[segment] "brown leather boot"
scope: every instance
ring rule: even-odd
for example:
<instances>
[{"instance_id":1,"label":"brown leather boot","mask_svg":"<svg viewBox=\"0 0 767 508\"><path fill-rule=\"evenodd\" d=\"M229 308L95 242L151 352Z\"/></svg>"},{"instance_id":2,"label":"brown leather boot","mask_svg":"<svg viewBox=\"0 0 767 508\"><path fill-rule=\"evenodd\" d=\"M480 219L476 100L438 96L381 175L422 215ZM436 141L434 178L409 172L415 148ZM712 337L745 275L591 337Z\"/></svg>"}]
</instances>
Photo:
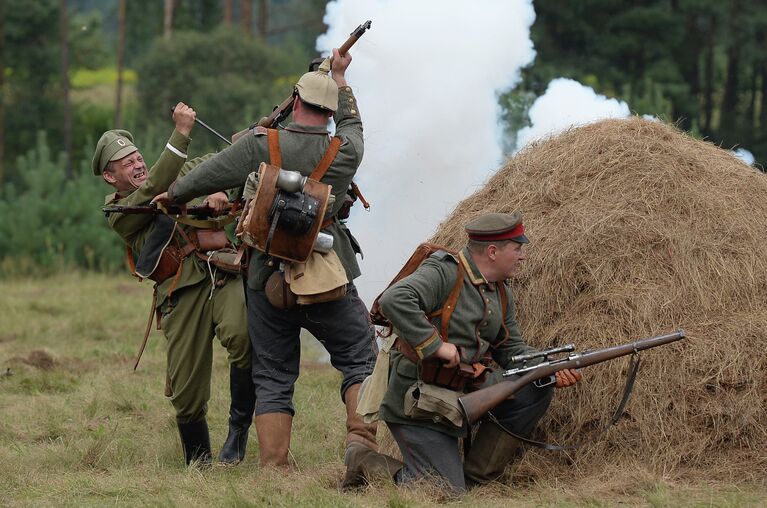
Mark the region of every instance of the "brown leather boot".
<instances>
[{"instance_id":1,"label":"brown leather boot","mask_svg":"<svg viewBox=\"0 0 767 508\"><path fill-rule=\"evenodd\" d=\"M360 415L356 412L358 404L358 398L361 384L354 384L347 389L344 395L347 416L346 423L347 431L346 444L347 448L351 443L359 443L375 451L378 450L376 439L377 423L369 424L365 423Z\"/></svg>"},{"instance_id":2,"label":"brown leather boot","mask_svg":"<svg viewBox=\"0 0 767 508\"><path fill-rule=\"evenodd\" d=\"M485 420L481 425L476 437L472 443L471 448L464 460L464 475L468 484L485 484L497 480L504 472L507 465L520 455L522 450L520 441L506 433L495 423Z\"/></svg>"},{"instance_id":3,"label":"brown leather boot","mask_svg":"<svg viewBox=\"0 0 767 508\"><path fill-rule=\"evenodd\" d=\"M259 445L260 453L259 465L263 466L280 467L288 467L288 453L290 442L292 419L289 413L267 413L255 416L255 423Z\"/></svg>"},{"instance_id":4,"label":"brown leather boot","mask_svg":"<svg viewBox=\"0 0 767 508\"><path fill-rule=\"evenodd\" d=\"M347 469L341 485L342 489L346 490L377 482L394 481L394 476L405 464L387 455L379 453L359 442L352 442L347 446L344 459Z\"/></svg>"}]
</instances>

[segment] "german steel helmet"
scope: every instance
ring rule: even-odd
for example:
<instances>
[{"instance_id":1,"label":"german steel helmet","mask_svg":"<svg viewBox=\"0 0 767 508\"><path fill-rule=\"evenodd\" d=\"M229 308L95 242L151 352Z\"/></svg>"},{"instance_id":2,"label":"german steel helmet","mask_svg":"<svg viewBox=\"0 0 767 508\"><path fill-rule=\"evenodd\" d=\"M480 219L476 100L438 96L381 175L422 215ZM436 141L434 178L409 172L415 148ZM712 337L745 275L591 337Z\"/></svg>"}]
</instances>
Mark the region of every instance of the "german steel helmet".
<instances>
[{"instance_id":1,"label":"german steel helmet","mask_svg":"<svg viewBox=\"0 0 767 508\"><path fill-rule=\"evenodd\" d=\"M329 76L330 68L330 59L326 58L320 65L317 71L308 72L301 76L295 86L295 88L300 98L305 102L312 105L335 112L338 106L338 87L335 81Z\"/></svg>"}]
</instances>

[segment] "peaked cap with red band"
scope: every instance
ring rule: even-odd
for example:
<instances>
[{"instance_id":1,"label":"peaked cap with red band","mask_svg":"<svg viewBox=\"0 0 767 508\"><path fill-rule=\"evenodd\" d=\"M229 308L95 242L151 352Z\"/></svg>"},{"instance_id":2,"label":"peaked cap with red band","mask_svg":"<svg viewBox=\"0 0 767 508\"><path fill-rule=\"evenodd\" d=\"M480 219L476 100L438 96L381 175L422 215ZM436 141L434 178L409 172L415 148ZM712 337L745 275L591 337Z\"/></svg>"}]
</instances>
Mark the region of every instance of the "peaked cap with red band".
<instances>
[{"instance_id":1,"label":"peaked cap with red band","mask_svg":"<svg viewBox=\"0 0 767 508\"><path fill-rule=\"evenodd\" d=\"M525 229L522 220L522 214L518 210L510 214L506 213L491 213L483 215L473 220L466 224L465 229L468 235L471 240L486 242L509 240L522 244L530 242L525 235Z\"/></svg>"}]
</instances>

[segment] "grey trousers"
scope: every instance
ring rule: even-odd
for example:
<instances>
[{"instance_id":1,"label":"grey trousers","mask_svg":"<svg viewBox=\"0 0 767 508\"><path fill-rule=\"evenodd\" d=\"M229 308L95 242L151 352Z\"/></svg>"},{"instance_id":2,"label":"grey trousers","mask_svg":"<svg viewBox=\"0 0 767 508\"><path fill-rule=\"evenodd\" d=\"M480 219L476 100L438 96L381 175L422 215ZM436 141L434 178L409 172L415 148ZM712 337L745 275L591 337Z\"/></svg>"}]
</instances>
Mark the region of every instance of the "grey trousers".
<instances>
[{"instance_id":1,"label":"grey trousers","mask_svg":"<svg viewBox=\"0 0 767 508\"><path fill-rule=\"evenodd\" d=\"M370 320L368 310L360 298L353 284L349 284L346 295L341 299L331 302L297 306L288 310L277 309L270 304L263 291L247 289L248 329L252 346L252 369L257 398L255 415L278 412L294 415L295 411L292 401L294 386L299 374L300 354L300 329L305 328L317 338L329 353L331 364L344 375L340 390L342 401L343 395L350 386L362 382L372 371L377 353L374 327Z\"/></svg>"},{"instance_id":2,"label":"grey trousers","mask_svg":"<svg viewBox=\"0 0 767 508\"><path fill-rule=\"evenodd\" d=\"M398 484L404 484L424 478L430 478L447 483L453 490L459 493L465 491L466 485L459 445L460 439L438 431L416 425L409 425L386 422L401 451L405 465L397 474L395 479ZM539 388L530 384L515 394L515 398L506 401L495 408L492 412L501 424L516 434L527 437L548 408L553 396L553 387ZM482 432L481 424L478 431Z\"/></svg>"}]
</instances>

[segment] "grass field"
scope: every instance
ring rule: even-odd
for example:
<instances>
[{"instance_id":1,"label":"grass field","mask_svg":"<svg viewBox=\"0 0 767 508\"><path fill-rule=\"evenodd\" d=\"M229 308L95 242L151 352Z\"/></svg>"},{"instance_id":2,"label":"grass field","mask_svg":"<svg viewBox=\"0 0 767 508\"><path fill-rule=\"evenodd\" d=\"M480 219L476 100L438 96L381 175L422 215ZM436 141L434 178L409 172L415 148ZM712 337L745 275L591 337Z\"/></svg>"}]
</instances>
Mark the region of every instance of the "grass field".
<instances>
[{"instance_id":1,"label":"grass field","mask_svg":"<svg viewBox=\"0 0 767 508\"><path fill-rule=\"evenodd\" d=\"M342 493L337 486L342 476L343 410L338 393L339 375L322 361L318 346L307 341L296 397L297 410L291 452L295 466L288 472L258 469L256 439L252 433L246 462L235 468L216 467L204 472L184 467L172 408L164 398L164 338L154 331L138 372L132 372L132 360L142 335L151 299L151 283L138 284L125 275L110 277L92 274L70 273L43 280L2 281L0 301L0 506L99 506L112 505L191 506L375 506L402 507L453 504L422 491L385 486L371 487L356 493ZM563 477L553 482L530 478L476 489L458 503L468 506L612 506L767 506L767 485L708 484L705 478L681 481L672 476L652 473L639 469L616 471L578 482ZM225 438L228 407L227 364L221 347L216 347L214 382L208 416L214 453Z\"/></svg>"}]
</instances>

